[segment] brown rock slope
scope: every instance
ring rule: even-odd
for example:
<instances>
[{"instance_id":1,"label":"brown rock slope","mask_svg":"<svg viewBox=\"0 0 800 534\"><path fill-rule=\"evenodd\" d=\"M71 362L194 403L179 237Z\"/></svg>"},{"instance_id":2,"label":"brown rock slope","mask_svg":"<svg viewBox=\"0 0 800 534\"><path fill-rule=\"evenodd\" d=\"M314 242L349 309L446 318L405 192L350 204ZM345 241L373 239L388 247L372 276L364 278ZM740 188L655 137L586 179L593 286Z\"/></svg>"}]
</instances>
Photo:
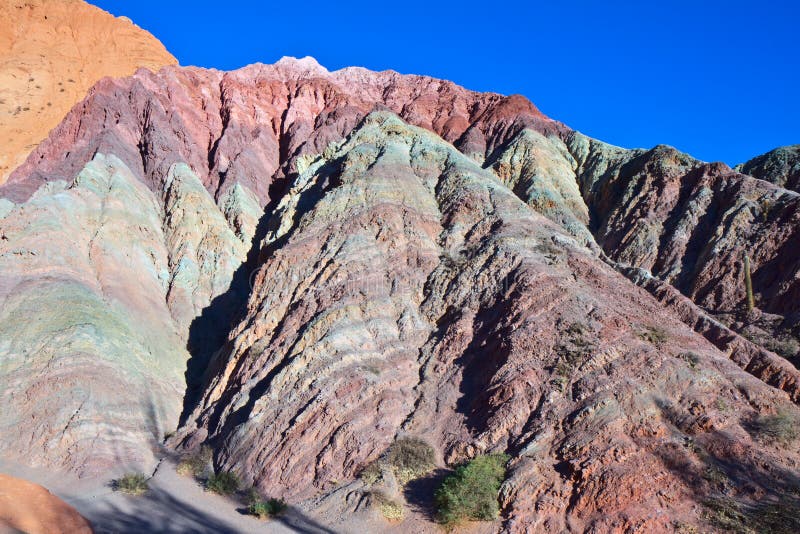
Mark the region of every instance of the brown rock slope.
<instances>
[{"instance_id":1,"label":"brown rock slope","mask_svg":"<svg viewBox=\"0 0 800 534\"><path fill-rule=\"evenodd\" d=\"M481 452L504 451L512 456L501 496L503 526L510 531L667 531L677 528L719 528L731 508L750 526L775 505L794 510L799 445L763 431L776 421L797 424L800 374L786 359L737 335L698 306L739 306L743 294L737 266L743 235L762 246L752 252L758 305L783 325L796 310L797 265L789 244L797 239L797 194L661 148L630 152L591 140L543 116L524 98L472 93L445 81L351 68L329 74L312 60L286 60L272 66L256 65L230 73L176 68L100 82L0 190L1 296L9 303L0 355L15 386L5 391L0 426L27 429L22 435L0 432L5 451L31 450L36 461L80 468L111 465L122 446L125 459L145 462L180 410L180 373L190 350L183 422L174 441L190 447L206 442L214 447L217 468L234 470L270 494L305 503L358 511L369 488L356 475L402 435L420 436L434 446L440 466L451 465ZM67 291L86 311L54 319L53 308ZM772 205L763 222L740 215L768 200ZM127 417L113 410L125 383ZM90 374L82 365L91 359L110 362ZM718 239L709 251L698 235Z\"/></svg>"},{"instance_id":2,"label":"brown rock slope","mask_svg":"<svg viewBox=\"0 0 800 534\"><path fill-rule=\"evenodd\" d=\"M0 27L0 144L3 148L0 154L0 184L4 182L11 171L23 162L32 149L59 123L70 108L84 97L88 88L104 76L128 76L141 66L154 70L177 62L154 37L124 18L118 18L81 0L1 0L0 17L4 22Z\"/></svg>"}]
</instances>

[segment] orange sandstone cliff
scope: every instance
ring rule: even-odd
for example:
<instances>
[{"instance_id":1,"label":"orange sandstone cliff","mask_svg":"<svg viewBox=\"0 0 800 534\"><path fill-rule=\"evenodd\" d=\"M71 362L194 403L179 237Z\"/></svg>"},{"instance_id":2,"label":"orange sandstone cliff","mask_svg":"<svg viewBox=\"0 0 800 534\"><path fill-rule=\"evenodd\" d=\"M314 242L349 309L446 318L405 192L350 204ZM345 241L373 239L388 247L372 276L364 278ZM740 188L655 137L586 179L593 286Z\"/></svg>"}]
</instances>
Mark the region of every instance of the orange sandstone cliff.
<instances>
[{"instance_id":1,"label":"orange sandstone cliff","mask_svg":"<svg viewBox=\"0 0 800 534\"><path fill-rule=\"evenodd\" d=\"M156 38L124 17L117 17L79 0L0 0L0 83L0 183L5 182L10 172L24 161L33 148L58 124L73 105L84 97L88 89L101 78L107 76L117 77L131 75L140 67L156 70L163 66L177 64L176 60Z\"/></svg>"}]
</instances>

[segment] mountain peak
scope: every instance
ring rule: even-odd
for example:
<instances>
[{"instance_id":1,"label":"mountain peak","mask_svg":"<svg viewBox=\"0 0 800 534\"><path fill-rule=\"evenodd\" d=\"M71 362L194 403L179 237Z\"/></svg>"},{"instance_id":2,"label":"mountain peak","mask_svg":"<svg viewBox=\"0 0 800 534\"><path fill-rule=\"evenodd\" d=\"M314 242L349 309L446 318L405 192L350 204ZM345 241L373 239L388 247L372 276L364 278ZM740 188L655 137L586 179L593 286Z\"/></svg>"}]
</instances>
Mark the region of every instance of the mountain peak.
<instances>
[{"instance_id":1,"label":"mountain peak","mask_svg":"<svg viewBox=\"0 0 800 534\"><path fill-rule=\"evenodd\" d=\"M324 67L312 56L306 56L301 58L297 58L293 56L284 56L274 64L284 68L290 68L300 70L311 73L327 74L329 71Z\"/></svg>"}]
</instances>

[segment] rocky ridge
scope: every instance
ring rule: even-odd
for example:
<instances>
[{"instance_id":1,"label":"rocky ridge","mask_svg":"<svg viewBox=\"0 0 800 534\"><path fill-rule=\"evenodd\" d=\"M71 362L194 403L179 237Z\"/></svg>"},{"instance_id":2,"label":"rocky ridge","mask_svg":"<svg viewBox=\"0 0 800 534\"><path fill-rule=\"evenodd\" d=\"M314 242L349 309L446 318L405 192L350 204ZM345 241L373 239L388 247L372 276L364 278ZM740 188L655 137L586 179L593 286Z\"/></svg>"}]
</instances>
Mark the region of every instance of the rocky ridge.
<instances>
[{"instance_id":1,"label":"rocky ridge","mask_svg":"<svg viewBox=\"0 0 800 534\"><path fill-rule=\"evenodd\" d=\"M738 171L769 182L784 188L800 193L800 145L789 145L791 146L780 147L737 166L734 168Z\"/></svg>"},{"instance_id":2,"label":"rocky ridge","mask_svg":"<svg viewBox=\"0 0 800 534\"><path fill-rule=\"evenodd\" d=\"M798 372L786 359L736 333L739 317L720 323L743 299L740 264L743 251L751 254L758 308L774 331L797 337L797 194L664 147L630 151L592 140L545 116L523 97L472 93L446 81L352 68L330 73L313 61L286 59L274 65L256 65L229 73L176 67L98 83L2 187L1 298L28 308L3 319L15 342L0 348L14 387L4 391L6 406L28 406L27 420L3 418L0 425L31 428L30 435L2 434L6 451L34 450L34 460L89 472L117 464L153 462L163 433L183 421L171 444L189 447L211 443L218 468L234 469L267 493L299 502L330 501L337 509L358 509L366 489L357 474L401 435L419 436L435 446L441 466L485 452L504 451L513 455L501 494L504 527L509 530L659 531L708 524L701 502L720 495L742 505L785 495L797 467L797 449L761 441L748 422L775 412L797 414ZM80 316L48 314L66 291L87 310ZM122 386L139 398L126 419L112 410ZM76 354L104 362L88 387L77 379L87 373ZM44 337L56 341L28 354ZM186 400L181 375L188 359ZM58 239L38 228L62 229ZM739 469L752 470L746 485ZM51 409L57 391L60 411Z\"/></svg>"}]
</instances>

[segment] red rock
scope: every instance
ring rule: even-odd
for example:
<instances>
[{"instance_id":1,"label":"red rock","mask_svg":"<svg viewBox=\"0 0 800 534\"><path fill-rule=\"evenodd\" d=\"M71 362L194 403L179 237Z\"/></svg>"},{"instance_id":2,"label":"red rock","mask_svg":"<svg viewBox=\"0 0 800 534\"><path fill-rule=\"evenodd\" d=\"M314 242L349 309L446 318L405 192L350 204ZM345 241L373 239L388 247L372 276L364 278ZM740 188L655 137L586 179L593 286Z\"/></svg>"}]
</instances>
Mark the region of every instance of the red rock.
<instances>
[{"instance_id":1,"label":"red rock","mask_svg":"<svg viewBox=\"0 0 800 534\"><path fill-rule=\"evenodd\" d=\"M735 503L748 503L764 495L782 495L798 464L797 451L759 438L747 421L779 410L798 418L798 369L716 321L700 305L718 316L741 302L741 238L751 243L758 307L788 321L797 310L797 195L718 165L704 164L663 146L649 151L624 151L587 138L544 116L524 98L470 92L445 81L354 68L328 73L312 60L285 60L275 65L255 65L230 73L178 67L99 83L0 190L14 204L0 222L0 231L13 230L0 252L7 255L27 244L20 227L39 198L55 203L58 179L68 183L98 152L134 176L126 186L142 193L130 206L147 214L152 238L145 240L159 269L132 262L131 270L164 273L117 286L131 318L146 318L140 299L153 299L154 335L168 333L188 342L204 376L203 388L187 393L184 420L172 444L190 447L206 442L214 446L216 468L234 470L267 493L307 507L329 504L345 515L368 489L357 474L401 436L421 437L433 446L440 463L451 465L481 453L503 451L513 456L500 494L504 530L515 532L576 530L589 532L670 531L680 525L709 528L701 504L721 491L703 477L707 469L719 469ZM62 421L41 400L31 414L48 418L36 436L51 436ZM9 259L16 271L0 282L6 295L36 273ZM70 264L57 272L93 287L94 271ZM140 372L146 382L175 384L157 372L153 359ZM54 223L51 212L34 212L30 224ZM87 202L89 214L103 214L103 202ZM65 454L58 442L43 458ZM114 212L108 218L121 224L131 218ZM216 351L208 366L196 354ZM108 373L123 384L131 375ZM20 374L20 391L33 378ZM133 445L153 445L139 435ZM739 469L758 474L745 481Z\"/></svg>"}]
</instances>

